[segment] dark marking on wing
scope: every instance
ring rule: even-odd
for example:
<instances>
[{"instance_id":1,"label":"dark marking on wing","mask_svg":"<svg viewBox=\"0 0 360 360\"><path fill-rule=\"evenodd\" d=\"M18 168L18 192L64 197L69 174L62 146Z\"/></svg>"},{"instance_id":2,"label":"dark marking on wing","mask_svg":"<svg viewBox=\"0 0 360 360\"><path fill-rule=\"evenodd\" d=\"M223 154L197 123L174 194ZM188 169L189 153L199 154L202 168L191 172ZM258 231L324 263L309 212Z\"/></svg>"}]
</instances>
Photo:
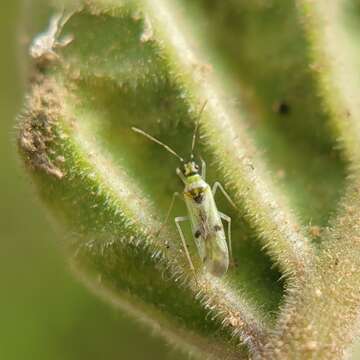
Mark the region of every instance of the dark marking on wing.
<instances>
[{"instance_id":1,"label":"dark marking on wing","mask_svg":"<svg viewBox=\"0 0 360 360\"><path fill-rule=\"evenodd\" d=\"M199 238L201 235L201 231L199 230L197 230L194 235L196 237L194 238Z\"/></svg>"},{"instance_id":2,"label":"dark marking on wing","mask_svg":"<svg viewBox=\"0 0 360 360\"><path fill-rule=\"evenodd\" d=\"M217 231L215 232L220 231L222 230L222 227L219 225L217 223L214 227L214 231Z\"/></svg>"}]
</instances>

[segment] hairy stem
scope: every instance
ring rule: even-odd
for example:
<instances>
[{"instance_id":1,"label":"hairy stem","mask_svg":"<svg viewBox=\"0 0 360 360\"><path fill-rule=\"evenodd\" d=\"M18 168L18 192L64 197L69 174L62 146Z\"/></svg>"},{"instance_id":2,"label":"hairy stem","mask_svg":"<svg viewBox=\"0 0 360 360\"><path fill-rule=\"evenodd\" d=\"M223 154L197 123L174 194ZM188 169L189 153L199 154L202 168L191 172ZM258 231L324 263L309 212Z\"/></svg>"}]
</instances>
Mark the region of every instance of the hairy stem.
<instances>
[{"instance_id":1,"label":"hairy stem","mask_svg":"<svg viewBox=\"0 0 360 360\"><path fill-rule=\"evenodd\" d=\"M322 100L330 114L331 123L349 166L350 175L346 192L335 217L331 220L329 229L322 235L322 243L314 271L301 290L290 296L289 305L282 315L274 338L270 341L266 355L280 359L291 355L295 359L302 359L306 353L306 359L336 359L343 358L350 343L354 338L360 308L359 273L360 268L359 215L360 185L358 180L360 153L360 129L359 124L360 114L359 97L360 83L357 74L359 57L356 53L349 29L346 25L346 1L335 1L337 2L298 0L298 7L308 37L314 75L317 79Z\"/></svg>"}]
</instances>

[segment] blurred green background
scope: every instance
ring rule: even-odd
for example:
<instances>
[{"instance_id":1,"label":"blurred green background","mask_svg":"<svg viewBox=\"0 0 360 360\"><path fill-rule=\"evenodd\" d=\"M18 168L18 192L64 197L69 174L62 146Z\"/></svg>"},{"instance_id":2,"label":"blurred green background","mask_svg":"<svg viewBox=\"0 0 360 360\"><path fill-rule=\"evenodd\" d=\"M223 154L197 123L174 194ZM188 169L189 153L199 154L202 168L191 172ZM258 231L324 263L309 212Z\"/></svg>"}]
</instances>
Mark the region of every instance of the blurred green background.
<instances>
[{"instance_id":1,"label":"blurred green background","mask_svg":"<svg viewBox=\"0 0 360 360\"><path fill-rule=\"evenodd\" d=\"M91 294L71 275L61 251L61 238L52 227L45 211L39 203L17 157L15 139L15 119L23 102L24 64L27 60L21 53L21 43L26 41L25 36L20 36L19 25L24 18L24 10L20 0L7 1L5 5L3 0L0 13L0 42L1 46L0 69L0 244L0 360L20 360L35 359L39 360L146 359L184 359L161 340L150 335L148 329L144 329L119 311L112 308ZM26 18L31 21L30 28L35 32L42 31L46 27L48 10L45 6L32 14L26 13Z\"/></svg>"}]
</instances>

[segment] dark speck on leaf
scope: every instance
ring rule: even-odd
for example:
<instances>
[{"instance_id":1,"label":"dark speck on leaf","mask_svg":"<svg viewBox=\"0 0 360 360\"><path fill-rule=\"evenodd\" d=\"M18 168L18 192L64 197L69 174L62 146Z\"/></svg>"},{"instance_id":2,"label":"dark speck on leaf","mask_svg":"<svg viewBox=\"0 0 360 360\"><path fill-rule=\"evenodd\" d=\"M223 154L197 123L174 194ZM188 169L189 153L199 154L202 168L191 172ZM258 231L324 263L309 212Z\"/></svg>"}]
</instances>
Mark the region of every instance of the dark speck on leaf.
<instances>
[{"instance_id":1,"label":"dark speck on leaf","mask_svg":"<svg viewBox=\"0 0 360 360\"><path fill-rule=\"evenodd\" d=\"M280 115L287 115L290 113L291 109L289 103L283 100L283 101L276 102L273 107L274 112L275 112Z\"/></svg>"}]
</instances>

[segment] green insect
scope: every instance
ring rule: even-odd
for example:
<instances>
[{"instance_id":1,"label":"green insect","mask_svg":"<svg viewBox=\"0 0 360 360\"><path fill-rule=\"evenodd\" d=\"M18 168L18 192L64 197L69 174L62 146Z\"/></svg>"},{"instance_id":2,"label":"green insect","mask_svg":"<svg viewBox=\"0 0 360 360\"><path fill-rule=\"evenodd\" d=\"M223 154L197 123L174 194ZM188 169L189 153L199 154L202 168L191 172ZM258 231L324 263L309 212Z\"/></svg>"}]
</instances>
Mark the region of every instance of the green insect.
<instances>
[{"instance_id":1,"label":"green insect","mask_svg":"<svg viewBox=\"0 0 360 360\"><path fill-rule=\"evenodd\" d=\"M236 208L230 197L219 182L215 182L212 189L206 181L206 164L201 158L201 172L199 166L194 160L194 152L199 121L198 121L195 128L193 136L190 160L186 161L171 148L157 139L137 128L133 127L132 130L146 137L152 141L160 145L179 159L182 164L182 169L177 168L176 172L184 184L183 196L188 212L188 216L175 217L175 223L181 239L183 248L191 269L195 272L195 270L180 223L190 221L194 240L198 253L206 271L219 278L227 272L232 255L231 232L231 217L217 210L217 208L214 197L218 189L222 192L231 205ZM169 217L174 204L175 198L180 194L174 193L164 224L165 225ZM228 226L228 234L226 239L226 237L222 220L226 222ZM206 102L200 112L199 119L206 105Z\"/></svg>"}]
</instances>

